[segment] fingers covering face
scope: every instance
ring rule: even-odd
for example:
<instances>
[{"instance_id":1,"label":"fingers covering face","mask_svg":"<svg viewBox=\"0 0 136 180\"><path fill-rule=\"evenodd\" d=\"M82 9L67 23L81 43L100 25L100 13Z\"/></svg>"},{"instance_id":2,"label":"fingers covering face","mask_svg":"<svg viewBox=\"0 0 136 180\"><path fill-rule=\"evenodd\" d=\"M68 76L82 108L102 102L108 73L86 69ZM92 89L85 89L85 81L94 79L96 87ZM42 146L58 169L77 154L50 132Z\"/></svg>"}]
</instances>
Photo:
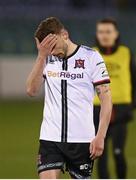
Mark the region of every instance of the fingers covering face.
<instances>
[{"instance_id":1,"label":"fingers covering face","mask_svg":"<svg viewBox=\"0 0 136 180\"><path fill-rule=\"evenodd\" d=\"M57 40L57 36L54 34L49 34L49 35L45 37L41 43L41 46L45 46L43 45L48 44L52 42L52 41L56 41Z\"/></svg>"},{"instance_id":2,"label":"fingers covering face","mask_svg":"<svg viewBox=\"0 0 136 180\"><path fill-rule=\"evenodd\" d=\"M42 47L48 49L50 51L52 51L57 42L57 36L55 35L48 35L48 37L47 37L42 41L41 46Z\"/></svg>"}]
</instances>

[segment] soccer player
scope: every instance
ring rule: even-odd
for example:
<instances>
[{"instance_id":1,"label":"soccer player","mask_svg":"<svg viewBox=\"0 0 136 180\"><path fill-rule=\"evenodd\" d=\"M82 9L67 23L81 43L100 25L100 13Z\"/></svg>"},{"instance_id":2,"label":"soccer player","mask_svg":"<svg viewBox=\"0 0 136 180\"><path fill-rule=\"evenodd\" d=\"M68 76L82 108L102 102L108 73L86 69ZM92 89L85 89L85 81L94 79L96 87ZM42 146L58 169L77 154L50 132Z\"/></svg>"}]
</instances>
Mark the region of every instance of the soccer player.
<instances>
[{"instance_id":1,"label":"soccer player","mask_svg":"<svg viewBox=\"0 0 136 180\"><path fill-rule=\"evenodd\" d=\"M40 139L40 143L38 159L38 171L40 179L54 179L59 178L60 172L66 164L66 168L69 172L72 178L89 178L92 172L93 164L94 159L102 155L104 147L104 141L109 123L110 119L112 106L110 90L108 84L110 81L103 59L98 52L82 45L77 45L70 40L68 32L64 27L60 20L54 17L49 17L41 22L36 31L35 35L38 51L38 55L33 68L27 80L27 93L31 96L36 96L43 82L45 86L45 101L43 117L43 121L41 126ZM96 89L98 95L101 103L101 107L99 129L95 137L95 131L93 119L93 105L94 89Z\"/></svg>"},{"instance_id":2,"label":"soccer player","mask_svg":"<svg viewBox=\"0 0 136 180\"><path fill-rule=\"evenodd\" d=\"M134 105L136 101L136 68L135 61L130 50L127 46L121 44L119 34L117 23L114 19L110 18L99 20L96 26L96 45L95 49L99 51L104 59L111 79L111 87L112 95L113 109L110 124L105 142L105 147L103 155L99 158L98 163L98 172L99 178L106 179L110 178L108 166L108 151L107 147L109 138L111 138L113 147L113 153L115 162L117 178L121 179L125 179L127 174L127 168L126 159L124 153L125 146L126 142L127 132L127 123L131 119L132 111L132 104ZM99 124L99 116L98 116L100 109L100 101L96 96L94 103L95 103L94 114L94 118L95 122L96 130L97 131Z\"/></svg>"}]
</instances>

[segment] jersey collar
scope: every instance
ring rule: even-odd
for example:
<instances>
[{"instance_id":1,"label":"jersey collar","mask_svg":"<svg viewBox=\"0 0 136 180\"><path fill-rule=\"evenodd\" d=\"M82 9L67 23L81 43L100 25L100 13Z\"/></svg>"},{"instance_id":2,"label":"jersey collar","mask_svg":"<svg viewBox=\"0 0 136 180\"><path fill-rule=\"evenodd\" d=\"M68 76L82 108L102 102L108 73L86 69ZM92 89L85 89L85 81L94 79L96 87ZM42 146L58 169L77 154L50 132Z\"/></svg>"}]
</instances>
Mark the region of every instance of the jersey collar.
<instances>
[{"instance_id":1,"label":"jersey collar","mask_svg":"<svg viewBox=\"0 0 136 180\"><path fill-rule=\"evenodd\" d=\"M80 47L80 45L77 46L77 47L72 54L71 54L65 58L63 59L68 59L76 54Z\"/></svg>"}]
</instances>

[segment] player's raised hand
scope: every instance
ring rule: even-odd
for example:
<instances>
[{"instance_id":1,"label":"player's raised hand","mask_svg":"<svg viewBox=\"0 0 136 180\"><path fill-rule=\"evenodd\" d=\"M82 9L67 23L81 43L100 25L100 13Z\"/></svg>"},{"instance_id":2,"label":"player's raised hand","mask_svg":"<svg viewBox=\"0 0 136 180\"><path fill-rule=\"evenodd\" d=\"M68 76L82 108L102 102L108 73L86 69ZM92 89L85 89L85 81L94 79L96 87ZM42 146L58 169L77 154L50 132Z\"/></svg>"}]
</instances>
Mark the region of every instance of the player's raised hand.
<instances>
[{"instance_id":1,"label":"player's raised hand","mask_svg":"<svg viewBox=\"0 0 136 180\"><path fill-rule=\"evenodd\" d=\"M104 138L102 137L96 136L92 142L90 144L90 158L93 159L93 160L102 155L104 148Z\"/></svg>"},{"instance_id":2,"label":"player's raised hand","mask_svg":"<svg viewBox=\"0 0 136 180\"><path fill-rule=\"evenodd\" d=\"M54 34L49 34L49 35L45 37L41 43L39 42L38 38L34 38L36 39L36 44L38 51L38 55L44 58L49 55L50 55L57 42L57 36Z\"/></svg>"}]
</instances>

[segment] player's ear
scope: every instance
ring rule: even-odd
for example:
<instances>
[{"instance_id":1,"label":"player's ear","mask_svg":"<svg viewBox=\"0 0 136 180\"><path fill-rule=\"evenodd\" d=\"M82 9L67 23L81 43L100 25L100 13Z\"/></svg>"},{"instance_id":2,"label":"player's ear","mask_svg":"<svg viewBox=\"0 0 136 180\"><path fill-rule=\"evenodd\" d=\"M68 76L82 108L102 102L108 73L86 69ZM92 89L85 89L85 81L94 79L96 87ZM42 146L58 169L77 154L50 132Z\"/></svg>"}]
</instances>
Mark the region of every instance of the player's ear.
<instances>
[{"instance_id":1,"label":"player's ear","mask_svg":"<svg viewBox=\"0 0 136 180\"><path fill-rule=\"evenodd\" d=\"M117 39L119 36L119 32L120 31L116 30L116 35Z\"/></svg>"},{"instance_id":2,"label":"player's ear","mask_svg":"<svg viewBox=\"0 0 136 180\"><path fill-rule=\"evenodd\" d=\"M61 33L62 35L65 40L67 40L69 37L68 31L64 29L61 31Z\"/></svg>"}]
</instances>

